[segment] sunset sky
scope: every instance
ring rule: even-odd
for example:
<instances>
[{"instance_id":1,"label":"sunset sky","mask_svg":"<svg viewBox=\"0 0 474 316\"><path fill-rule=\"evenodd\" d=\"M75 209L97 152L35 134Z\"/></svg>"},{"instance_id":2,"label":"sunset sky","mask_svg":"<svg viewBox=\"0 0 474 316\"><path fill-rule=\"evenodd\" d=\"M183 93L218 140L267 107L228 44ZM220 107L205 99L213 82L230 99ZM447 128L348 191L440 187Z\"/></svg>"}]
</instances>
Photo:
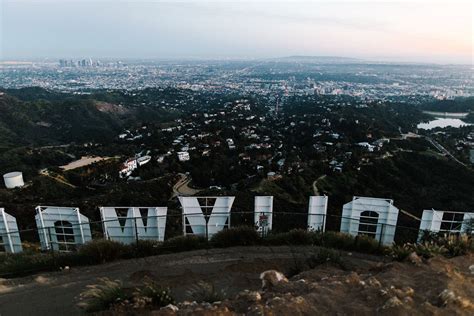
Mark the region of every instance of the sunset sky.
<instances>
[{"instance_id":1,"label":"sunset sky","mask_svg":"<svg viewBox=\"0 0 474 316\"><path fill-rule=\"evenodd\" d=\"M295 55L328 55L380 60L449 63L473 63L473 1L415 1L262 1L170 1L64 0L58 1L36 0L0 0L0 59L7 59L91 57L99 58L259 58Z\"/></svg>"}]
</instances>

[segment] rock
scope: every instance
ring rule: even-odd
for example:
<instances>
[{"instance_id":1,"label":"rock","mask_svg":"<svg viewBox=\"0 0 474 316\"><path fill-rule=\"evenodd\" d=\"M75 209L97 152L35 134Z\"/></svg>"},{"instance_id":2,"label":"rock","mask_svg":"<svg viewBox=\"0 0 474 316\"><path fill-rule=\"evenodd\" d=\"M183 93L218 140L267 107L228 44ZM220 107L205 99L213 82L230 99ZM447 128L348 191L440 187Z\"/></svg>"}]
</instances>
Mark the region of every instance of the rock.
<instances>
[{"instance_id":1,"label":"rock","mask_svg":"<svg viewBox=\"0 0 474 316\"><path fill-rule=\"evenodd\" d=\"M402 289L406 296L412 297L413 296L415 292L413 288L409 287L403 287Z\"/></svg>"},{"instance_id":2,"label":"rock","mask_svg":"<svg viewBox=\"0 0 474 316\"><path fill-rule=\"evenodd\" d=\"M298 296L293 298L293 302L297 304L302 304L306 301L305 300L302 296Z\"/></svg>"},{"instance_id":3,"label":"rock","mask_svg":"<svg viewBox=\"0 0 474 316\"><path fill-rule=\"evenodd\" d=\"M413 298L409 296L408 296L404 298L403 299L403 303L408 304L413 304L414 302Z\"/></svg>"},{"instance_id":4,"label":"rock","mask_svg":"<svg viewBox=\"0 0 474 316\"><path fill-rule=\"evenodd\" d=\"M414 290L410 287L405 287L402 289L396 289L398 288L393 289L393 291L399 299L402 299L406 297L412 297L414 294Z\"/></svg>"},{"instance_id":5,"label":"rock","mask_svg":"<svg viewBox=\"0 0 474 316\"><path fill-rule=\"evenodd\" d=\"M161 308L161 310L166 310L164 311L168 310L172 312L176 312L180 309L178 307L172 304L170 304L166 305L167 306Z\"/></svg>"},{"instance_id":6,"label":"rock","mask_svg":"<svg viewBox=\"0 0 474 316\"><path fill-rule=\"evenodd\" d=\"M284 299L280 297L276 296L277 297L274 297L267 302L267 305L273 305L278 304L284 302Z\"/></svg>"},{"instance_id":7,"label":"rock","mask_svg":"<svg viewBox=\"0 0 474 316\"><path fill-rule=\"evenodd\" d=\"M35 278L35 282L39 283L40 284L49 284L50 282L51 281L47 278L41 275L40 275Z\"/></svg>"},{"instance_id":8,"label":"rock","mask_svg":"<svg viewBox=\"0 0 474 316\"><path fill-rule=\"evenodd\" d=\"M240 299L251 302L257 302L261 300L261 296L259 292L255 291L250 291L246 290L239 293L237 298Z\"/></svg>"},{"instance_id":9,"label":"rock","mask_svg":"<svg viewBox=\"0 0 474 316\"><path fill-rule=\"evenodd\" d=\"M456 296L452 290L446 289L440 293L438 297L440 305L443 306L445 306L455 301Z\"/></svg>"},{"instance_id":10,"label":"rock","mask_svg":"<svg viewBox=\"0 0 474 316\"><path fill-rule=\"evenodd\" d=\"M412 252L407 258L407 260L411 263L415 265L419 265L422 264L422 259L415 253L417 252Z\"/></svg>"},{"instance_id":11,"label":"rock","mask_svg":"<svg viewBox=\"0 0 474 316\"><path fill-rule=\"evenodd\" d=\"M472 266L469 266L470 273L473 274L474 274L474 265L470 265Z\"/></svg>"},{"instance_id":12,"label":"rock","mask_svg":"<svg viewBox=\"0 0 474 316\"><path fill-rule=\"evenodd\" d=\"M349 284L356 285L360 284L361 281L359 275L355 272L353 272L346 278L345 283Z\"/></svg>"},{"instance_id":13,"label":"rock","mask_svg":"<svg viewBox=\"0 0 474 316\"><path fill-rule=\"evenodd\" d=\"M397 307L403 305L402 301L401 301L395 296L387 300L385 304L383 305L382 309L387 309Z\"/></svg>"},{"instance_id":14,"label":"rock","mask_svg":"<svg viewBox=\"0 0 474 316\"><path fill-rule=\"evenodd\" d=\"M281 272L274 270L268 270L262 273L261 272L260 278L262 281L262 289L270 289L281 283L288 283L288 279Z\"/></svg>"},{"instance_id":15,"label":"rock","mask_svg":"<svg viewBox=\"0 0 474 316\"><path fill-rule=\"evenodd\" d=\"M366 282L367 284L372 287L381 288L382 286L378 279L374 278L376 277L371 277L366 280Z\"/></svg>"},{"instance_id":16,"label":"rock","mask_svg":"<svg viewBox=\"0 0 474 316\"><path fill-rule=\"evenodd\" d=\"M474 304L468 299L460 296L456 296L454 292L452 290L446 289L439 294L439 303L441 306L454 305L458 306L464 309L474 309Z\"/></svg>"}]
</instances>

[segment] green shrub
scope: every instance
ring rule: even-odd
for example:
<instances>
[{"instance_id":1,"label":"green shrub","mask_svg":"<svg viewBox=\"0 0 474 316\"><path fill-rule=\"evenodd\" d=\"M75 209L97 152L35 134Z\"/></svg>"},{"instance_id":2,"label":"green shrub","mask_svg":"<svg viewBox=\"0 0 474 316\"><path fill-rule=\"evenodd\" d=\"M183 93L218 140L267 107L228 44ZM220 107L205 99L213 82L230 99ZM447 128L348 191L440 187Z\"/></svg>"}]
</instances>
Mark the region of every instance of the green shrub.
<instances>
[{"instance_id":1,"label":"green shrub","mask_svg":"<svg viewBox=\"0 0 474 316\"><path fill-rule=\"evenodd\" d=\"M323 234L322 241L322 246L329 248L333 248L347 250L353 250L355 241L353 236L344 233L331 231L328 231Z\"/></svg>"},{"instance_id":2,"label":"green shrub","mask_svg":"<svg viewBox=\"0 0 474 316\"><path fill-rule=\"evenodd\" d=\"M426 243L422 243L414 245L414 250L418 255L427 259L433 257L437 255L445 255L447 252L446 248L437 244L434 242L424 242Z\"/></svg>"},{"instance_id":3,"label":"green shrub","mask_svg":"<svg viewBox=\"0 0 474 316\"><path fill-rule=\"evenodd\" d=\"M17 254L5 253L0 255L0 275L7 277L19 276L33 272L50 270L53 265L54 267L54 262L51 254L31 253L25 252L23 253L15 253Z\"/></svg>"},{"instance_id":4,"label":"green shrub","mask_svg":"<svg viewBox=\"0 0 474 316\"><path fill-rule=\"evenodd\" d=\"M180 236L168 239L163 244L163 250L168 251L174 252L187 251L205 248L209 245L205 237L192 235L187 235L185 236Z\"/></svg>"},{"instance_id":5,"label":"green shrub","mask_svg":"<svg viewBox=\"0 0 474 316\"><path fill-rule=\"evenodd\" d=\"M319 233L313 232L309 232L305 230L301 229L295 229L285 233L271 233L264 237L264 241L266 244L273 245L312 245L316 239L315 235Z\"/></svg>"},{"instance_id":6,"label":"green shrub","mask_svg":"<svg viewBox=\"0 0 474 316\"><path fill-rule=\"evenodd\" d=\"M399 261L403 261L414 251L414 247L412 244L406 243L407 244L399 245L393 245L393 246L386 249L386 254L394 260Z\"/></svg>"},{"instance_id":7,"label":"green shrub","mask_svg":"<svg viewBox=\"0 0 474 316\"><path fill-rule=\"evenodd\" d=\"M461 236L452 235L438 241L439 244L443 246L446 250L445 256L452 257L464 255L474 250L474 244L471 238L465 235Z\"/></svg>"},{"instance_id":8,"label":"green shrub","mask_svg":"<svg viewBox=\"0 0 474 316\"><path fill-rule=\"evenodd\" d=\"M175 301L172 296L170 289L161 287L155 282L151 280L146 280L142 288L137 288L134 294L134 301L141 300L139 299L147 298L151 300L151 304L157 307L161 307L165 306L169 304L175 304Z\"/></svg>"},{"instance_id":9,"label":"green shrub","mask_svg":"<svg viewBox=\"0 0 474 316\"><path fill-rule=\"evenodd\" d=\"M333 250L325 248L321 248L317 253L309 257L306 261L307 264L310 269L313 269L320 265L325 264L333 264L338 266L342 268L344 268L344 266L340 253L337 252Z\"/></svg>"},{"instance_id":10,"label":"green shrub","mask_svg":"<svg viewBox=\"0 0 474 316\"><path fill-rule=\"evenodd\" d=\"M133 256L136 257L145 257L157 255L161 253L161 249L162 243L154 240L140 240L136 243L129 246L132 247L133 251Z\"/></svg>"},{"instance_id":11,"label":"green shrub","mask_svg":"<svg viewBox=\"0 0 474 316\"><path fill-rule=\"evenodd\" d=\"M196 284L191 286L189 290L186 292L189 298L199 303L203 302L212 303L226 299L226 294L224 290L220 290L216 289L215 285L213 284L201 281Z\"/></svg>"},{"instance_id":12,"label":"green shrub","mask_svg":"<svg viewBox=\"0 0 474 316\"><path fill-rule=\"evenodd\" d=\"M427 230L422 230L421 233L419 240L420 243L429 243L433 242L436 243L445 236L442 234L438 232L434 232Z\"/></svg>"},{"instance_id":13,"label":"green shrub","mask_svg":"<svg viewBox=\"0 0 474 316\"><path fill-rule=\"evenodd\" d=\"M379 241L371 237L363 235L360 235L355 237L354 242L354 246L353 250L356 251L364 253L375 254L380 254L384 252L384 247L379 244Z\"/></svg>"},{"instance_id":14,"label":"green shrub","mask_svg":"<svg viewBox=\"0 0 474 316\"><path fill-rule=\"evenodd\" d=\"M126 300L131 297L123 290L121 281L115 280L111 280L107 278L100 278L98 284L91 285L87 286L87 290L86 290L80 294L80 301L77 305L82 308L88 312L96 312L105 310L109 309L112 305L117 304Z\"/></svg>"},{"instance_id":15,"label":"green shrub","mask_svg":"<svg viewBox=\"0 0 474 316\"><path fill-rule=\"evenodd\" d=\"M255 245L259 243L261 238L255 228L246 226L231 228L220 231L211 237L211 245L218 247L246 246Z\"/></svg>"},{"instance_id":16,"label":"green shrub","mask_svg":"<svg viewBox=\"0 0 474 316\"><path fill-rule=\"evenodd\" d=\"M97 239L89 242L79 247L78 254L88 259L88 264L98 264L112 261L128 257L133 257L132 250L131 246L126 245L116 241L101 239Z\"/></svg>"}]
</instances>

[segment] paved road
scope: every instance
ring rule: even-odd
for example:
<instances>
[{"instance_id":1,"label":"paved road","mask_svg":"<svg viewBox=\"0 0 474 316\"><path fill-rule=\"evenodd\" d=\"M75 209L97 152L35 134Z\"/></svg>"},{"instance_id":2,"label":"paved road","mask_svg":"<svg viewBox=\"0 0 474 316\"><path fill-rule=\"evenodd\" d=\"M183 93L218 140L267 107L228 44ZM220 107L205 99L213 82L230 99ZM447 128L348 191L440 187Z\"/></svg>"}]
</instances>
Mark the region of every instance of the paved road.
<instances>
[{"instance_id":1,"label":"paved road","mask_svg":"<svg viewBox=\"0 0 474 316\"><path fill-rule=\"evenodd\" d=\"M426 136L424 136L434 147L442 153L443 153L459 164L465 167L467 167L467 165L460 161L453 155L444 147L435 140L430 137Z\"/></svg>"},{"instance_id":2,"label":"paved road","mask_svg":"<svg viewBox=\"0 0 474 316\"><path fill-rule=\"evenodd\" d=\"M182 195L187 196L191 196L196 194L200 192L200 190L194 189L190 187L189 186L189 182L190 183L192 179L188 176L184 174L179 174L180 178L177 183L173 186L173 193L170 199L170 200L174 198L176 196Z\"/></svg>"}]
</instances>

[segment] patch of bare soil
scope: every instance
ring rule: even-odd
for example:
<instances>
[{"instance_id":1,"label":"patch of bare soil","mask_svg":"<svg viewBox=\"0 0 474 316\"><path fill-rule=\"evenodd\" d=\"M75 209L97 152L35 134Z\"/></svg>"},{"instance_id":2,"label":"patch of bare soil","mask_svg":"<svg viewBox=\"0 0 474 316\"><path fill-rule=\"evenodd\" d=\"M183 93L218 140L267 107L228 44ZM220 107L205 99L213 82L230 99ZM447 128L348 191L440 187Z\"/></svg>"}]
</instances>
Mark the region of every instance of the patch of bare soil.
<instances>
[{"instance_id":1,"label":"patch of bare soil","mask_svg":"<svg viewBox=\"0 0 474 316\"><path fill-rule=\"evenodd\" d=\"M212 304L206 303L184 302L155 311L152 315L374 315L378 314L387 315L474 315L474 277L469 268L473 263L474 256L471 255L449 259L438 257L417 265L406 262L379 263L366 261L366 265L361 265L359 261L349 269L344 270L333 266L323 265L311 270L305 271L289 279L281 281L264 276L270 284L266 289L242 291L232 298L224 301Z\"/></svg>"},{"instance_id":2,"label":"patch of bare soil","mask_svg":"<svg viewBox=\"0 0 474 316\"><path fill-rule=\"evenodd\" d=\"M115 104L99 101L98 100L95 104L97 109L101 112L108 113L112 113L121 115L126 114L130 111L129 110L123 106Z\"/></svg>"},{"instance_id":3,"label":"patch of bare soil","mask_svg":"<svg viewBox=\"0 0 474 316\"><path fill-rule=\"evenodd\" d=\"M342 265L323 264L290 277L287 282L269 281L266 288L262 289L261 273L270 270L280 271L289 276L312 255L318 253L319 248L306 246L296 247L262 247L258 246L202 250L119 261L97 266L75 267L59 272L45 273L17 279L0 280L0 315L84 315L83 311L77 307L78 297L89 285L98 283L98 279L103 277L121 281L124 287L131 289L143 285L145 280L151 279L164 287L169 287L178 304L157 310L143 309L113 310L102 315L301 315L374 315L473 315L474 285L474 275L469 268L474 262L474 255L448 259L440 257L416 264L410 263L388 262L386 258L352 253L340 252ZM187 293L190 288L202 281L207 282L226 293L225 300L213 303L196 303Z\"/></svg>"}]
</instances>

